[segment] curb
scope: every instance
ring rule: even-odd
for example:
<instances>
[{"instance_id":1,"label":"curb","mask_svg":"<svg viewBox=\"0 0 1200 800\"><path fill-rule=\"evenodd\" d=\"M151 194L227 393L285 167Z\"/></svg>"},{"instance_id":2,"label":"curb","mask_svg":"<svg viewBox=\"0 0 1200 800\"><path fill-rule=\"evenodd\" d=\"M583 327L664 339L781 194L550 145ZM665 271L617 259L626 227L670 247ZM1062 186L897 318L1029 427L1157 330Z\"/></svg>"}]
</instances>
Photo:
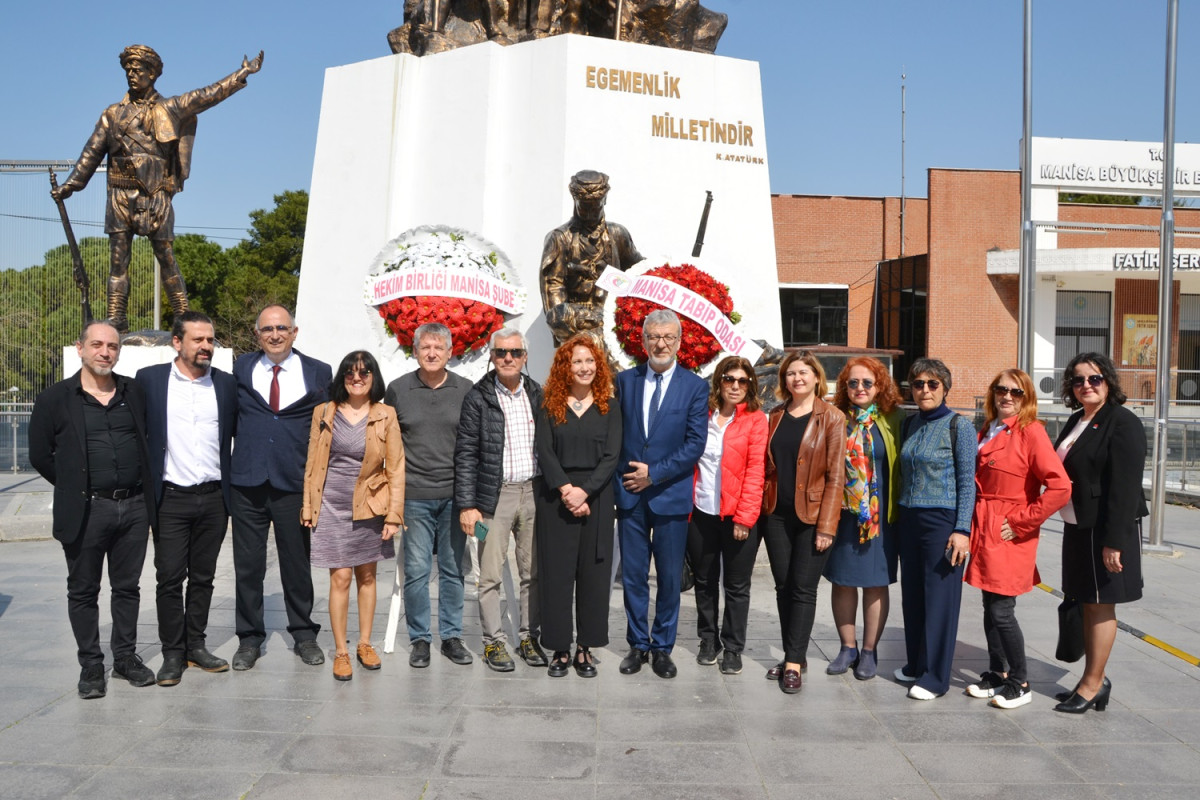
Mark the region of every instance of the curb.
<instances>
[{"instance_id":1,"label":"curb","mask_svg":"<svg viewBox=\"0 0 1200 800\"><path fill-rule=\"evenodd\" d=\"M53 520L51 515L32 515L18 517L0 518L0 542L48 540L52 538L52 532Z\"/></svg>"}]
</instances>

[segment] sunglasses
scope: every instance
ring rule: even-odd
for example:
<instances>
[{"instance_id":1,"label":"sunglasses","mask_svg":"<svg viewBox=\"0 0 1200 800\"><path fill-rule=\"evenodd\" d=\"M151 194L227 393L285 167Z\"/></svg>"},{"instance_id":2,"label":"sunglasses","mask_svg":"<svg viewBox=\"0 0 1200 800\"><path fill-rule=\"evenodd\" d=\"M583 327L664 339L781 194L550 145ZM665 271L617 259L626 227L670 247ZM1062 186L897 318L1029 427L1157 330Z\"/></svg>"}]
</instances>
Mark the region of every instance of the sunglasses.
<instances>
[{"instance_id":1,"label":"sunglasses","mask_svg":"<svg viewBox=\"0 0 1200 800\"><path fill-rule=\"evenodd\" d=\"M870 390L875 386L875 381L868 379L849 379L846 383L850 389L857 389L861 386L863 389Z\"/></svg>"},{"instance_id":2,"label":"sunglasses","mask_svg":"<svg viewBox=\"0 0 1200 800\"><path fill-rule=\"evenodd\" d=\"M257 328L259 333L265 335L269 334L273 332L278 332L282 334L286 334L292 330L291 326L285 325L274 325L272 326L268 325Z\"/></svg>"},{"instance_id":3,"label":"sunglasses","mask_svg":"<svg viewBox=\"0 0 1200 800\"><path fill-rule=\"evenodd\" d=\"M912 388L916 390L922 390L927 387L929 390L934 391L938 390L942 385L940 381L935 379L925 380L918 379L911 381Z\"/></svg>"},{"instance_id":4,"label":"sunglasses","mask_svg":"<svg viewBox=\"0 0 1200 800\"><path fill-rule=\"evenodd\" d=\"M993 387L993 393L998 396L1006 396L1010 395L1015 398L1021 398L1025 396L1025 391L1018 387L1009 387L1002 385L997 385Z\"/></svg>"},{"instance_id":5,"label":"sunglasses","mask_svg":"<svg viewBox=\"0 0 1200 800\"><path fill-rule=\"evenodd\" d=\"M515 359L520 359L525 357L527 351L523 348L494 348L492 351L493 357L497 360L502 360L510 355Z\"/></svg>"},{"instance_id":6,"label":"sunglasses","mask_svg":"<svg viewBox=\"0 0 1200 800\"><path fill-rule=\"evenodd\" d=\"M345 379L351 379L355 378L364 379L371 377L373 373L371 369L366 367L358 369L351 369L346 372Z\"/></svg>"},{"instance_id":7,"label":"sunglasses","mask_svg":"<svg viewBox=\"0 0 1200 800\"><path fill-rule=\"evenodd\" d=\"M727 374L721 376L721 380L723 384L730 385L736 383L743 388L748 386L750 382L750 379L746 377L737 377Z\"/></svg>"},{"instance_id":8,"label":"sunglasses","mask_svg":"<svg viewBox=\"0 0 1200 800\"><path fill-rule=\"evenodd\" d=\"M1097 387L1105 382L1104 376L1100 374L1093 374L1086 377L1080 376L1073 376L1070 380L1070 385L1074 388L1079 388L1083 386L1085 382L1093 387Z\"/></svg>"}]
</instances>

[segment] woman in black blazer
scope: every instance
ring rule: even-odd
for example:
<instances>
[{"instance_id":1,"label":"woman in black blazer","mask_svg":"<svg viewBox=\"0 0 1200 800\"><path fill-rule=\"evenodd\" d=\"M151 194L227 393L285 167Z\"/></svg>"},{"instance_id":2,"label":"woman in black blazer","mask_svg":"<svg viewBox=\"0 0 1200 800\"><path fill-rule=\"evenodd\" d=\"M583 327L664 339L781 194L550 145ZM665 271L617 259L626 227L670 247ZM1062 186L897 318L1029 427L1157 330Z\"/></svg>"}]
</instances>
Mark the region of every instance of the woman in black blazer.
<instances>
[{"instance_id":1,"label":"woman in black blazer","mask_svg":"<svg viewBox=\"0 0 1200 800\"><path fill-rule=\"evenodd\" d=\"M1082 603L1084 624L1085 666L1083 675L1073 692L1059 694L1056 711L1081 714L1093 707L1103 712L1109 700L1112 686L1104 671L1118 630L1114 604L1139 600L1142 594L1140 518L1148 513L1141 484L1147 441L1141 421L1123 405L1125 400L1112 360L1100 353L1086 353L1076 356L1065 368L1062 390L1063 402L1075 410L1057 439L1056 449L1072 482L1071 502L1059 512L1064 521L1062 562L1064 594Z\"/></svg>"}]
</instances>

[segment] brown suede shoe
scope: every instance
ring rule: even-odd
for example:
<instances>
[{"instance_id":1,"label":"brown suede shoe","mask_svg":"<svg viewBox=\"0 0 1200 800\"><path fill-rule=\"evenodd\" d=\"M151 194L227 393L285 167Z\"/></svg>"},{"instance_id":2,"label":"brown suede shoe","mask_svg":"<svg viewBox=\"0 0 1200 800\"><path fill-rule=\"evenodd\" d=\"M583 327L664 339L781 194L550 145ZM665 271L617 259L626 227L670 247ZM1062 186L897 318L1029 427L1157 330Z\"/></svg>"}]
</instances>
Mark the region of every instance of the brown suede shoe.
<instances>
[{"instance_id":1,"label":"brown suede shoe","mask_svg":"<svg viewBox=\"0 0 1200 800\"><path fill-rule=\"evenodd\" d=\"M374 648L368 643L358 643L356 653L358 662L366 669L371 670L379 670L381 667L381 662Z\"/></svg>"},{"instance_id":2,"label":"brown suede shoe","mask_svg":"<svg viewBox=\"0 0 1200 800\"><path fill-rule=\"evenodd\" d=\"M336 653L333 662L333 676L335 680L344 681L349 681L353 676L351 663L349 653Z\"/></svg>"}]
</instances>

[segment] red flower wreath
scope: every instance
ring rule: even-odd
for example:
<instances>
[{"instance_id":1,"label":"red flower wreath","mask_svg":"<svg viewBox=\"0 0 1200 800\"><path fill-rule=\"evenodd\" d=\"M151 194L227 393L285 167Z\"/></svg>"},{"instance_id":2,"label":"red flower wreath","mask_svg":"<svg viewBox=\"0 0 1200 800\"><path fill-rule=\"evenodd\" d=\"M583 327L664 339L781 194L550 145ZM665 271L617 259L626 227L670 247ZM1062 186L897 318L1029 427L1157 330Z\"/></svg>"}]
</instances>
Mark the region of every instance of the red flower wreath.
<instances>
[{"instance_id":1,"label":"red flower wreath","mask_svg":"<svg viewBox=\"0 0 1200 800\"><path fill-rule=\"evenodd\" d=\"M408 355L412 356L413 336L417 328L426 323L441 323L451 330L454 345L452 355L459 357L470 351L478 350L486 345L491 334L504 326L504 314L486 303L451 297L417 296L399 298L380 305L377 309L387 328Z\"/></svg>"},{"instance_id":2,"label":"red flower wreath","mask_svg":"<svg viewBox=\"0 0 1200 800\"><path fill-rule=\"evenodd\" d=\"M741 319L734 310L728 287L693 265L685 264L675 267L668 264L643 273L647 275L664 278L704 297L735 323ZM623 350L640 364L649 358L643 346L641 332L643 320L651 312L665 307L650 301L622 296L616 300L614 332ZM689 370L695 370L713 360L723 349L707 329L681 314L682 338L677 358L680 365Z\"/></svg>"}]
</instances>

